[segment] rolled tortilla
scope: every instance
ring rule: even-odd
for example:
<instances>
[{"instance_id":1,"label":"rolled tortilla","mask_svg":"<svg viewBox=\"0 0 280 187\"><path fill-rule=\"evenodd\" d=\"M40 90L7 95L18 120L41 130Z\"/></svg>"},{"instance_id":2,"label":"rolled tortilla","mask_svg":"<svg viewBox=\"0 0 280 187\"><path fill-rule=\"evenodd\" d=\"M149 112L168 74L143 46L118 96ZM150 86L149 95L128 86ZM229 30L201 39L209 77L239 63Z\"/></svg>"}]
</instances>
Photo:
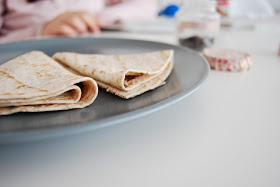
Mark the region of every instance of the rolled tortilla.
<instances>
[{"instance_id":1,"label":"rolled tortilla","mask_svg":"<svg viewBox=\"0 0 280 187\"><path fill-rule=\"evenodd\" d=\"M126 99L132 98L145 92L156 88L164 84L166 79L172 71L173 65L173 58L174 50L163 50L154 52L138 54L122 55L104 55L98 54L94 55L88 54L82 54L65 52L61 52L54 54L53 58L59 62L64 64L84 75L94 78L99 86L107 91Z\"/></svg>"},{"instance_id":2,"label":"rolled tortilla","mask_svg":"<svg viewBox=\"0 0 280 187\"><path fill-rule=\"evenodd\" d=\"M94 101L98 93L98 88L96 82L91 78L78 75L70 72L44 53L39 51L33 51L13 59L0 66L0 92L0 115L5 115L20 112L33 112L50 111L63 110L86 107Z\"/></svg>"}]
</instances>

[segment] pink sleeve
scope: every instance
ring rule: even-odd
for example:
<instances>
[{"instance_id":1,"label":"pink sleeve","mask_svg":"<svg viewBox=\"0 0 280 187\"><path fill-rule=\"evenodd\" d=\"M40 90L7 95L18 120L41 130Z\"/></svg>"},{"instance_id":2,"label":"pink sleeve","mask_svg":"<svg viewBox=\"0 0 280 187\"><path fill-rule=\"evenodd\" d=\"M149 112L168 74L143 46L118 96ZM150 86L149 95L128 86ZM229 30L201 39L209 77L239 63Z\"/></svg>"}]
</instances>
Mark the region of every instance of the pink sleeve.
<instances>
[{"instance_id":1,"label":"pink sleeve","mask_svg":"<svg viewBox=\"0 0 280 187\"><path fill-rule=\"evenodd\" d=\"M122 3L116 4L110 5L112 6L107 6L99 15L99 19L101 23L101 25L105 26L110 25L117 21L118 22L142 21L143 20L151 20L155 18L157 14L156 1L154 0L123 0Z\"/></svg>"},{"instance_id":2,"label":"pink sleeve","mask_svg":"<svg viewBox=\"0 0 280 187\"><path fill-rule=\"evenodd\" d=\"M25 40L40 36L44 23L59 13L59 12L49 10L54 6L54 1L37 1L33 3L30 3L25 0L10 0L12 1L4 0L0 0L0 5L1 5L0 9L2 13L1 18L2 25L0 28L0 43L12 42L21 40ZM3 14L4 11L7 11L7 13Z\"/></svg>"},{"instance_id":3,"label":"pink sleeve","mask_svg":"<svg viewBox=\"0 0 280 187\"><path fill-rule=\"evenodd\" d=\"M4 1L2 0L0 0L0 29L1 29L3 24L3 20L2 16L4 12Z\"/></svg>"},{"instance_id":4,"label":"pink sleeve","mask_svg":"<svg viewBox=\"0 0 280 187\"><path fill-rule=\"evenodd\" d=\"M37 24L31 27L21 29L13 30L13 31L8 33L4 35L0 35L0 44L2 43L13 42L22 40L26 40L34 38L41 36L41 32L43 25L41 24Z\"/></svg>"}]
</instances>

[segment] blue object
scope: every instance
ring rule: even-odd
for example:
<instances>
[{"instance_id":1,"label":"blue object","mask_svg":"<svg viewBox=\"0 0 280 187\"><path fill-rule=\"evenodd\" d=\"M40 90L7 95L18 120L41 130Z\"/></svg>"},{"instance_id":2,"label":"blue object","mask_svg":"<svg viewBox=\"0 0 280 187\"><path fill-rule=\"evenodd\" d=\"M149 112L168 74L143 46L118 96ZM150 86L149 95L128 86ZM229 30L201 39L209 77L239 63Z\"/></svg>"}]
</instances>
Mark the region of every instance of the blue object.
<instances>
[{"instance_id":1,"label":"blue object","mask_svg":"<svg viewBox=\"0 0 280 187\"><path fill-rule=\"evenodd\" d=\"M159 16L163 16L161 15L169 17L174 17L176 12L179 10L179 6L175 4L171 4L171 5L166 6L163 10L159 12Z\"/></svg>"}]
</instances>

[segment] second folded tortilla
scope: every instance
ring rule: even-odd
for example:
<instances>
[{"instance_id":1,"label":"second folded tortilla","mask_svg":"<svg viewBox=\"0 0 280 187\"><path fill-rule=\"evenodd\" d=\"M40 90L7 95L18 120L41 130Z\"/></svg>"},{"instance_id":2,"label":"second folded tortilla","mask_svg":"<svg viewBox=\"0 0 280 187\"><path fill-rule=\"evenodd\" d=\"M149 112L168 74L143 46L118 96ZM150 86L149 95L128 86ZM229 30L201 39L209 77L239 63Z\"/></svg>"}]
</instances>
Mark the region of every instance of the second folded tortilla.
<instances>
[{"instance_id":1,"label":"second folded tortilla","mask_svg":"<svg viewBox=\"0 0 280 187\"><path fill-rule=\"evenodd\" d=\"M104 55L98 54L94 55L88 54L82 54L66 52L61 52L54 54L53 58L59 62L64 64L84 75L94 78L100 87L123 98L128 99L136 96L165 84L165 81L171 72L173 67L173 58L174 50L163 50L154 52L138 54L122 55Z\"/></svg>"}]
</instances>

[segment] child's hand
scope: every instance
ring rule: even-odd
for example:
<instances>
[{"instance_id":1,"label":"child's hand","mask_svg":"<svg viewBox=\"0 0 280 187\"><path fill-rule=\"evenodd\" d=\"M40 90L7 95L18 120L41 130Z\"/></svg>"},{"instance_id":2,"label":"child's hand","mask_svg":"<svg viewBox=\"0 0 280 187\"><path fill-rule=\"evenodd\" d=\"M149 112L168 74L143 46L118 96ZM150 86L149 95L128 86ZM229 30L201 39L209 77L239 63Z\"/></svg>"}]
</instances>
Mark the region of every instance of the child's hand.
<instances>
[{"instance_id":1,"label":"child's hand","mask_svg":"<svg viewBox=\"0 0 280 187\"><path fill-rule=\"evenodd\" d=\"M96 33L100 32L100 25L96 17L93 15L89 13L85 12L67 12L58 16L52 20L45 24L44 28L43 29L42 34L46 36L55 36L59 35L73 37L77 36L79 34L83 34L88 32L92 32Z\"/></svg>"}]
</instances>

